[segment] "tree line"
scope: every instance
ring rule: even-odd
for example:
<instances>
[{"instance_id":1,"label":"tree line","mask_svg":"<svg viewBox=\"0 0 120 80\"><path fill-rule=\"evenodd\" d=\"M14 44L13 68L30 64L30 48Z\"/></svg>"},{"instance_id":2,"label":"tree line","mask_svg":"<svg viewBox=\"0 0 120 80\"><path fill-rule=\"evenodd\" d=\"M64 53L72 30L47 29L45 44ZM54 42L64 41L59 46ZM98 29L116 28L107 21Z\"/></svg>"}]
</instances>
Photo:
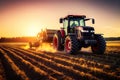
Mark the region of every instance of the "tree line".
<instances>
[{"instance_id":1,"label":"tree line","mask_svg":"<svg viewBox=\"0 0 120 80\"><path fill-rule=\"evenodd\" d=\"M0 42L28 42L36 40L36 37L15 37L11 38L1 37L0 40Z\"/></svg>"}]
</instances>

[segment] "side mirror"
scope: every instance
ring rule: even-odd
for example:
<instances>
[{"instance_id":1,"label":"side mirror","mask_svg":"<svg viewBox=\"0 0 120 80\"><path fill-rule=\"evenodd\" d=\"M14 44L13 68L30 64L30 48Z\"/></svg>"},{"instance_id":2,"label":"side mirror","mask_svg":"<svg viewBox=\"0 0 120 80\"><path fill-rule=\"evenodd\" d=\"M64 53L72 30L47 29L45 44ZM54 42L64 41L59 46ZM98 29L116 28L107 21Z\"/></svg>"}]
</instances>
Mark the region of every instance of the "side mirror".
<instances>
[{"instance_id":1,"label":"side mirror","mask_svg":"<svg viewBox=\"0 0 120 80\"><path fill-rule=\"evenodd\" d=\"M95 20L93 18L92 20L92 24L95 24Z\"/></svg>"},{"instance_id":2,"label":"side mirror","mask_svg":"<svg viewBox=\"0 0 120 80\"><path fill-rule=\"evenodd\" d=\"M60 18L59 22L62 23L63 23L63 18Z\"/></svg>"},{"instance_id":3,"label":"side mirror","mask_svg":"<svg viewBox=\"0 0 120 80\"><path fill-rule=\"evenodd\" d=\"M87 19L84 20L86 21L91 20L89 18Z\"/></svg>"}]
</instances>

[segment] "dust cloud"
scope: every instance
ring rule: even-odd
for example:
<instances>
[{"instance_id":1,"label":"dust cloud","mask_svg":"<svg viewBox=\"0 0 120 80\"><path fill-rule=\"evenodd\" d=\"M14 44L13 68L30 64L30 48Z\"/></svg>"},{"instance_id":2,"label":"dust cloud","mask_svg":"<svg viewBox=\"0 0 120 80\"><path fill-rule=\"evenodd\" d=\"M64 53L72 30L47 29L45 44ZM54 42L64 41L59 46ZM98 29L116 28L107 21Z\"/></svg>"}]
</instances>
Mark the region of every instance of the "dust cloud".
<instances>
[{"instance_id":1,"label":"dust cloud","mask_svg":"<svg viewBox=\"0 0 120 80\"><path fill-rule=\"evenodd\" d=\"M53 48L53 47L52 43L42 43L36 50L36 51L40 51L38 50L42 51L55 52L57 51Z\"/></svg>"},{"instance_id":2,"label":"dust cloud","mask_svg":"<svg viewBox=\"0 0 120 80\"><path fill-rule=\"evenodd\" d=\"M25 49L29 49L37 51L43 51L52 52L56 52L56 51L53 47L52 43L42 43L42 45L41 43L39 47L34 47L30 48L29 44L25 45L26 46L21 46L21 48Z\"/></svg>"}]
</instances>

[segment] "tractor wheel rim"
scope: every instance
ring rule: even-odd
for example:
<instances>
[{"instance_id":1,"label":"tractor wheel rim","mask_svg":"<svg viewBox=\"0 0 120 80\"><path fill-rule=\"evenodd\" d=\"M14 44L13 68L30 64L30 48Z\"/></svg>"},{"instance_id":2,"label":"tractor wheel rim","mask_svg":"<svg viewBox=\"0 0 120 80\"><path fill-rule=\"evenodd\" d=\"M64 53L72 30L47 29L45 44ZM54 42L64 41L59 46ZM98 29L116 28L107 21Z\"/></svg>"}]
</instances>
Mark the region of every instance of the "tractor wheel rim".
<instances>
[{"instance_id":1,"label":"tractor wheel rim","mask_svg":"<svg viewBox=\"0 0 120 80\"><path fill-rule=\"evenodd\" d=\"M54 44L53 45L56 50L57 48L57 37L54 37L53 42Z\"/></svg>"},{"instance_id":2,"label":"tractor wheel rim","mask_svg":"<svg viewBox=\"0 0 120 80\"><path fill-rule=\"evenodd\" d=\"M69 40L68 44L68 48L71 49L71 42Z\"/></svg>"},{"instance_id":3,"label":"tractor wheel rim","mask_svg":"<svg viewBox=\"0 0 120 80\"><path fill-rule=\"evenodd\" d=\"M68 38L66 41L66 51L69 52L70 52L71 48L71 42Z\"/></svg>"}]
</instances>

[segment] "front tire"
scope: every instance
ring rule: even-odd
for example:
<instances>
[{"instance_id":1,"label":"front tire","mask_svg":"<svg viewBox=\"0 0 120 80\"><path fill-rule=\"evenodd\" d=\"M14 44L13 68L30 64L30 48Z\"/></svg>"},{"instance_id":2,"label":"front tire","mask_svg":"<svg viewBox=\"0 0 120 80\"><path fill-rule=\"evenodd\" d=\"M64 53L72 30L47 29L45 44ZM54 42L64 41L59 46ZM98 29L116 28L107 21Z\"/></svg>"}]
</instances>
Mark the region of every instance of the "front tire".
<instances>
[{"instance_id":1,"label":"front tire","mask_svg":"<svg viewBox=\"0 0 120 80\"><path fill-rule=\"evenodd\" d=\"M98 35L96 36L95 37L96 41L97 39L97 43L95 45L91 46L92 52L96 54L104 54L106 47L106 43L104 38L102 37L104 36Z\"/></svg>"},{"instance_id":2,"label":"front tire","mask_svg":"<svg viewBox=\"0 0 120 80\"><path fill-rule=\"evenodd\" d=\"M64 48L66 53L71 54L76 54L76 52L78 52L80 50L79 43L75 36L67 36L65 39L65 47Z\"/></svg>"}]
</instances>

